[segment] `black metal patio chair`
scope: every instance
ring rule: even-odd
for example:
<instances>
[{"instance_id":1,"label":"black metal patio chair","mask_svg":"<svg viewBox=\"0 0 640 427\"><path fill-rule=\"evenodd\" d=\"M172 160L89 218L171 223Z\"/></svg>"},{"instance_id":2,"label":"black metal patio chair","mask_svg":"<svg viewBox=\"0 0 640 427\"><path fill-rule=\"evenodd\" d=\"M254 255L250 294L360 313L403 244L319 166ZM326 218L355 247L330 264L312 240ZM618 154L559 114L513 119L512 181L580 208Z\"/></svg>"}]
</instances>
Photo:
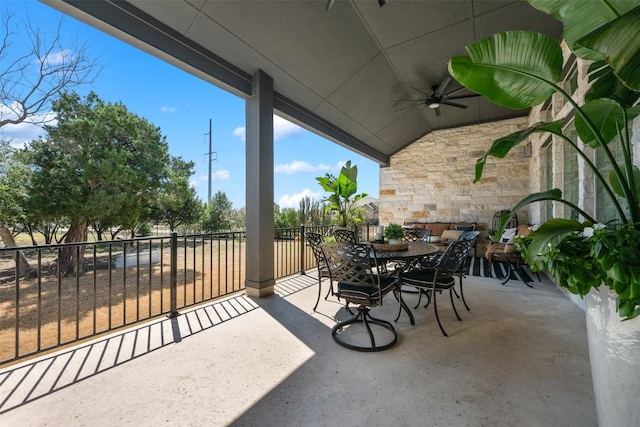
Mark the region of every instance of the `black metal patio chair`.
<instances>
[{"instance_id":1,"label":"black metal patio chair","mask_svg":"<svg viewBox=\"0 0 640 427\"><path fill-rule=\"evenodd\" d=\"M329 288L325 297L325 301L329 296L334 294L333 283L330 270L328 269L324 254L320 246L321 243L324 242L324 238L322 234L314 232L305 232L305 237L314 254L317 264L318 286L318 295L312 311L316 311L321 296L323 279L328 278L329 280Z\"/></svg>"},{"instance_id":2,"label":"black metal patio chair","mask_svg":"<svg viewBox=\"0 0 640 427\"><path fill-rule=\"evenodd\" d=\"M442 254L433 265L413 269L400 273L400 285L413 287L419 290L420 297L424 294L428 297L426 307L433 303L434 310L438 324L444 336L449 336L443 327L439 317L437 305L437 294L442 292L448 290L452 307L458 320L462 320L457 312L453 298L454 293L455 279L461 273L459 273L474 242L473 240L451 242ZM420 305L420 298L416 307Z\"/></svg>"},{"instance_id":3,"label":"black metal patio chair","mask_svg":"<svg viewBox=\"0 0 640 427\"><path fill-rule=\"evenodd\" d=\"M357 238L356 234L352 229L344 228L335 228L332 233L334 237L336 242L349 243L357 243Z\"/></svg>"},{"instance_id":4,"label":"black metal patio chair","mask_svg":"<svg viewBox=\"0 0 640 427\"><path fill-rule=\"evenodd\" d=\"M333 280L337 281L337 296L347 302L358 306L356 314L348 319L337 323L332 329L332 338L340 345L353 350L371 352L385 350L392 347L397 341L397 334L392 324L388 321L370 316L370 308L382 305L384 296L397 290L397 277L376 273L378 265L375 253L369 244L332 242L320 244ZM358 336L364 327L369 339L366 344L358 342L353 338ZM387 337L381 345L377 335L382 331Z\"/></svg>"}]
</instances>

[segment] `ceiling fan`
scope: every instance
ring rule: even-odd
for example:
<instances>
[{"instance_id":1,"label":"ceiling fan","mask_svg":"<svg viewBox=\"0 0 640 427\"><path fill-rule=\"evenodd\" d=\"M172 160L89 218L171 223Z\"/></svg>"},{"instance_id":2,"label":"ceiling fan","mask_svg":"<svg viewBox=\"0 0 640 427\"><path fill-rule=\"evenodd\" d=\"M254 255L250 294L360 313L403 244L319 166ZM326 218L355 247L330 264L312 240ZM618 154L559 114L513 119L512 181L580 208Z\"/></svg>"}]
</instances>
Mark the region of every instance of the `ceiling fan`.
<instances>
[{"instance_id":1,"label":"ceiling fan","mask_svg":"<svg viewBox=\"0 0 640 427\"><path fill-rule=\"evenodd\" d=\"M425 99L419 102L434 110L437 116L441 115L440 108L441 105L446 105L458 108L466 109L469 106L453 101L454 100L476 97L481 96L478 94L471 94L455 95L458 93L466 89L465 86L448 93L445 93L447 87L451 81L451 77L448 77L439 84L432 87L432 93L428 94L416 88L413 88L424 95L425 95ZM403 101L415 101L413 100L400 100Z\"/></svg>"}]
</instances>

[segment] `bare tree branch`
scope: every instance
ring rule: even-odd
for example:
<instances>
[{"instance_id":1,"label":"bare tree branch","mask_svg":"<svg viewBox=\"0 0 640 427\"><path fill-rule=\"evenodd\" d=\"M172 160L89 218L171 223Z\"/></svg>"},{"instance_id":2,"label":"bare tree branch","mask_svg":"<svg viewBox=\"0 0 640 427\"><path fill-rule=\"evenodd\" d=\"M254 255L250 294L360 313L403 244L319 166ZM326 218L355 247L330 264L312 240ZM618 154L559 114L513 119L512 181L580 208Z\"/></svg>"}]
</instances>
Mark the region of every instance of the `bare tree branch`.
<instances>
[{"instance_id":1,"label":"bare tree branch","mask_svg":"<svg viewBox=\"0 0 640 427\"><path fill-rule=\"evenodd\" d=\"M53 33L49 35L45 29L34 26L28 14L24 22L16 22L16 15L6 9L3 13L2 25L3 35L0 43L0 61L3 65L0 69L0 128L6 125L23 123L40 124L50 121L49 113L51 101L63 91L67 91L84 84L91 84L99 74L102 67L88 56L89 44L75 41L68 42L63 36L63 19L58 20Z\"/></svg>"}]
</instances>

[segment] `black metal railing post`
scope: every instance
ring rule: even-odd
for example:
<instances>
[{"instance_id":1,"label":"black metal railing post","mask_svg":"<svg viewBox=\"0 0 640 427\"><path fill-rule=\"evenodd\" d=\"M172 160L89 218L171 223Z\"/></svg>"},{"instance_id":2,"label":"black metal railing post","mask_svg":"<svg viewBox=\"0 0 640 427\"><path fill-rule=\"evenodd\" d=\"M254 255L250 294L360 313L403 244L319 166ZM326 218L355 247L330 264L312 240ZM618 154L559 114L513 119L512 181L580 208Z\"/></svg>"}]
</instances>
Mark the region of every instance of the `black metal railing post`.
<instances>
[{"instance_id":1,"label":"black metal railing post","mask_svg":"<svg viewBox=\"0 0 640 427\"><path fill-rule=\"evenodd\" d=\"M306 256L305 252L306 248L306 235L305 226L301 224L300 231L300 274L304 275L306 270Z\"/></svg>"},{"instance_id":2,"label":"black metal railing post","mask_svg":"<svg viewBox=\"0 0 640 427\"><path fill-rule=\"evenodd\" d=\"M19 251L14 251L15 267L15 281L16 285L15 300L14 302L15 306L15 346L14 355L16 358L20 356L20 304L20 262L20 255Z\"/></svg>"},{"instance_id":3,"label":"black metal railing post","mask_svg":"<svg viewBox=\"0 0 640 427\"><path fill-rule=\"evenodd\" d=\"M179 314L177 310L177 249L178 241L176 232L171 232L170 259L170 312L168 316L170 318L176 318Z\"/></svg>"}]
</instances>

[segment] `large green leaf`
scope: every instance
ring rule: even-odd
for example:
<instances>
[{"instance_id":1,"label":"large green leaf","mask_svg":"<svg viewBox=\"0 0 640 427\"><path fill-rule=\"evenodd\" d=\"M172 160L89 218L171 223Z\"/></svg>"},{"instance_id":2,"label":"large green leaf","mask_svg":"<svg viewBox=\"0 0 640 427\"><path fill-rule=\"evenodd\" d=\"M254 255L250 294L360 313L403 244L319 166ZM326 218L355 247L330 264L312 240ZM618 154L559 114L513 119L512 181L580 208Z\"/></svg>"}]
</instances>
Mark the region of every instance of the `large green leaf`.
<instances>
[{"instance_id":1,"label":"large green leaf","mask_svg":"<svg viewBox=\"0 0 640 427\"><path fill-rule=\"evenodd\" d=\"M591 49L577 43L580 39L594 30L610 22L625 13L638 6L638 0L528 0L532 6L554 17L563 23L563 36L570 48L580 57L593 60L601 59L602 57Z\"/></svg>"},{"instance_id":2,"label":"large green leaf","mask_svg":"<svg viewBox=\"0 0 640 427\"><path fill-rule=\"evenodd\" d=\"M599 135L601 136L605 143L609 143L618 133L618 130L625 127L623 110L620 104L610 99L598 99L586 103L581 107L585 114L594 125ZM600 144L598 138L584 120L582 116L576 115L575 124L576 131L582 142L596 149Z\"/></svg>"},{"instance_id":3,"label":"large green leaf","mask_svg":"<svg viewBox=\"0 0 640 427\"><path fill-rule=\"evenodd\" d=\"M340 175L345 177L346 180L352 181L356 181L357 179L357 165L351 166L351 161L349 160L342 166L341 170Z\"/></svg>"},{"instance_id":4,"label":"large green leaf","mask_svg":"<svg viewBox=\"0 0 640 427\"><path fill-rule=\"evenodd\" d=\"M519 202L516 205L508 214L501 215L501 219L499 228L496 234L497 236L501 235L508 220L524 207L532 203L544 201L555 201L566 205L573 209L589 221L589 223L594 223L595 221L589 214L572 203L562 198L562 192L558 189L551 189L546 191L529 194Z\"/></svg>"},{"instance_id":5,"label":"large green leaf","mask_svg":"<svg viewBox=\"0 0 640 427\"><path fill-rule=\"evenodd\" d=\"M583 37L578 40L579 45L598 52L612 67L619 78L629 87L636 90L640 89L640 36L640 8L638 0L634 2L637 7L627 13Z\"/></svg>"},{"instance_id":6,"label":"large green leaf","mask_svg":"<svg viewBox=\"0 0 640 427\"><path fill-rule=\"evenodd\" d=\"M623 187L616 173L612 171L609 176L609 180L612 188L621 198L626 196L624 192ZM636 188L632 190L636 193L638 198L640 198L640 170L636 165L632 166L634 181ZM626 177L626 172L623 166L623 172Z\"/></svg>"},{"instance_id":7,"label":"large green leaf","mask_svg":"<svg viewBox=\"0 0 640 427\"><path fill-rule=\"evenodd\" d=\"M593 124L605 143L612 141L626 125L624 113L622 106L617 102L613 100L604 98L587 102L581 108L586 115ZM594 148L598 147L600 144L595 134L587 124L582 116L576 114L575 124L576 130L582 142ZM640 114L640 108L631 108L627 110L627 119L629 122Z\"/></svg>"},{"instance_id":8,"label":"large green leaf","mask_svg":"<svg viewBox=\"0 0 640 427\"><path fill-rule=\"evenodd\" d=\"M476 163L475 176L474 183L481 179L484 167L489 156L499 158L503 158L516 146L522 142L527 140L530 135L537 132L549 132L555 134L561 134L563 122L557 120L556 122L538 123L528 128L495 140L485 154Z\"/></svg>"},{"instance_id":9,"label":"large green leaf","mask_svg":"<svg viewBox=\"0 0 640 427\"><path fill-rule=\"evenodd\" d=\"M527 249L527 262L533 264L538 262L547 250L549 245L556 244L565 236L569 233L582 230L587 226L592 226L590 222L581 223L577 221L560 218L556 218L548 221L542 225L534 232L528 236L531 241Z\"/></svg>"},{"instance_id":10,"label":"large green leaf","mask_svg":"<svg viewBox=\"0 0 640 427\"><path fill-rule=\"evenodd\" d=\"M633 106L640 97L640 91L633 90L627 87L615 74L613 69L604 61L598 61L591 64L588 71L589 77L589 81L592 85L589 91L585 96L585 101L590 101L602 98L610 98L620 103L625 108Z\"/></svg>"},{"instance_id":11,"label":"large green leaf","mask_svg":"<svg viewBox=\"0 0 640 427\"><path fill-rule=\"evenodd\" d=\"M539 104L547 99L556 89L555 83L560 80L563 60L561 49L558 43L547 36L538 33L521 31L499 33L491 37L472 44L466 47L469 56L464 56L451 58L448 65L450 74L459 82L469 89L482 95L494 103L515 109L525 109Z\"/></svg>"},{"instance_id":12,"label":"large green leaf","mask_svg":"<svg viewBox=\"0 0 640 427\"><path fill-rule=\"evenodd\" d=\"M509 219L517 213L520 209L529 204L536 202L543 201L547 200L558 201L562 200L562 192L558 189L553 189L538 193L533 193L527 196L523 199L508 213L501 215L500 220L500 224L495 236L500 236L504 230L504 228Z\"/></svg>"}]
</instances>

